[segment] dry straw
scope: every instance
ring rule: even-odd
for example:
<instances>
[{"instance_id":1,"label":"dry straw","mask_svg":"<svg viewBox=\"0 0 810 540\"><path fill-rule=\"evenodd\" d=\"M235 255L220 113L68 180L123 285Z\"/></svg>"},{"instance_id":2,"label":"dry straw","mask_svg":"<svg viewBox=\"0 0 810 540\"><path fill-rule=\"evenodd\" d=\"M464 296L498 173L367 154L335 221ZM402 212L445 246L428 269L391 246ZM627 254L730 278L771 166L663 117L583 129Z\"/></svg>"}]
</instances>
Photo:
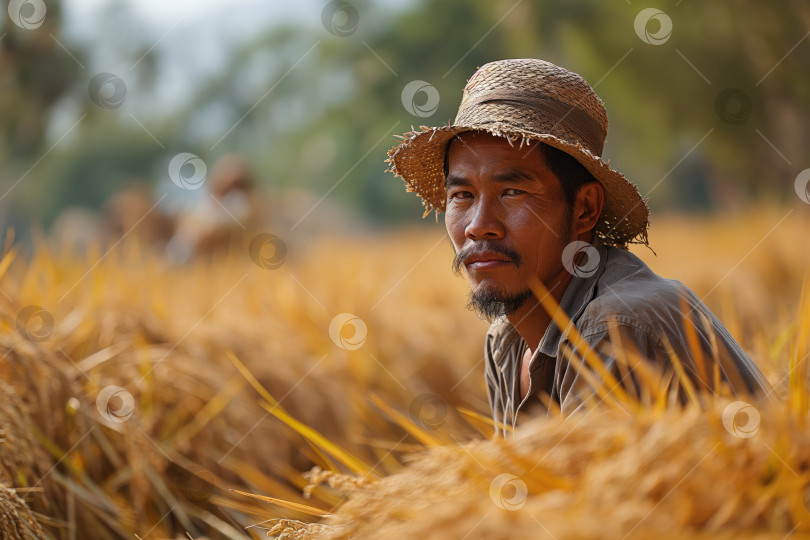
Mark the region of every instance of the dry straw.
<instances>
[{"instance_id":1,"label":"dry straw","mask_svg":"<svg viewBox=\"0 0 810 540\"><path fill-rule=\"evenodd\" d=\"M256 268L239 245L215 267L200 262L169 270L131 237L105 258L100 250L79 258L38 241L29 259L7 249L0 257L0 452L0 510L6 538L26 538L262 538L276 526L278 534L363 538L403 537L534 538L546 528L559 538L657 536L778 538L807 532L805 487L808 483L807 361L810 350L810 311L806 297L797 316L795 292L809 263L800 242L808 224L790 222L751 255L749 238L762 237L782 214L726 220L711 236L736 249L720 255L689 240L695 263L677 258L678 273L692 272L704 292L714 289L729 267L722 257L748 258L713 294L733 335L742 337L785 400L773 408L754 402L762 418L752 438L734 437L722 421L729 398L694 400L683 410L669 408L669 383L647 373L643 406L635 403L634 393L602 389L602 402L578 419L539 418L505 441L491 441L485 393L475 369L484 329L462 307L467 285L450 277L444 253L424 258L418 270L436 279L393 282L437 241L420 231L402 236L318 244L309 255L278 272ZM341 349L327 332L333 316L348 310L363 318L370 330L361 350ZM106 422L97 409L97 396L110 384L131 392L135 406L129 420ZM498 474L512 474L527 484L522 507L506 511L494 502L489 488ZM17 317L32 305L43 306L54 319L48 336L25 336ZM422 394L448 405L440 424L426 424L410 409ZM586 357L571 356L592 371L597 385L600 372ZM628 352L624 366L643 372L641 361ZM736 310L751 292L756 309ZM323 272L323 260L336 261L328 273Z\"/></svg>"},{"instance_id":2,"label":"dry straw","mask_svg":"<svg viewBox=\"0 0 810 540\"><path fill-rule=\"evenodd\" d=\"M625 347L616 357L625 370L639 374L640 386L632 396L605 368L600 358L583 342L576 342L568 360L575 360L600 400L586 402L587 410L565 418L557 414L528 423L506 441L479 442L457 446L431 445L402 472L378 481L365 479L349 489L349 499L336 514L315 525L286 522L279 538L322 538L333 540L392 538L536 538L540 532L552 538L783 538L786 533L810 533L810 437L807 414L810 376L810 282L805 281L789 375L791 388L785 400L775 396L734 396L716 374L712 392L695 387L679 358L672 356L674 371L656 372L633 350ZM565 327L568 322L552 300L542 305ZM687 388L688 401L682 408L673 391L682 385ZM420 429L401 415L394 416L408 433ZM538 298L549 298L540 282L534 285ZM329 478L320 471L312 471L310 478ZM492 488L504 474L511 480ZM425 441L436 437L425 432ZM717 358L704 360L717 365Z\"/></svg>"}]
</instances>

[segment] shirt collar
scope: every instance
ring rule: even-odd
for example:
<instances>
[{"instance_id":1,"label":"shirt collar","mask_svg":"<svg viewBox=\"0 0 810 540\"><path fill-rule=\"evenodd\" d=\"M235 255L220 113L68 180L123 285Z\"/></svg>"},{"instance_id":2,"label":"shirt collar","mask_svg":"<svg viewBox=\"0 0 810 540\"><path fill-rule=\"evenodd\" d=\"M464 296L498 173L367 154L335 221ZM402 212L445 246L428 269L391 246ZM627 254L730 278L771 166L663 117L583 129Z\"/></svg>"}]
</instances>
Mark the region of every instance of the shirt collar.
<instances>
[{"instance_id":1,"label":"shirt collar","mask_svg":"<svg viewBox=\"0 0 810 540\"><path fill-rule=\"evenodd\" d=\"M593 299L597 282L604 271L607 259L607 247L599 238L595 237L590 245L598 251L598 266L594 272L581 275L574 275L568 284L559 303L560 307L566 314L571 321L576 321L587 304ZM552 321L548 326L539 344L538 351L547 356L556 357L558 348L562 335L562 330Z\"/></svg>"}]
</instances>

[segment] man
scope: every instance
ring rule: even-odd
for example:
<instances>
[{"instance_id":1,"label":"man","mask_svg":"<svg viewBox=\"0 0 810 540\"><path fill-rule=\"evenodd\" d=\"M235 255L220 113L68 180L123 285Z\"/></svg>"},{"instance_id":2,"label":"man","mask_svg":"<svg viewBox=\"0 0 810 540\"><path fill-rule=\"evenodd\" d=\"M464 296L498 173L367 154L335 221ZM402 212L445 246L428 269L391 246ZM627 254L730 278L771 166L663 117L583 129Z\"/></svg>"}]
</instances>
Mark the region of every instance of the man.
<instances>
[{"instance_id":1,"label":"man","mask_svg":"<svg viewBox=\"0 0 810 540\"><path fill-rule=\"evenodd\" d=\"M682 283L655 275L639 258L627 251L627 243L647 244L648 208L635 186L600 158L609 122L602 102L581 76L545 61L534 59L510 59L485 64L468 80L454 124L405 133L404 140L389 151L390 170L420 196L427 211L446 212L446 228L456 253L453 268L457 274L463 265L471 287L469 306L491 322L485 345L485 374L496 431L516 427L518 414L531 409L568 415L620 393L650 403L649 373L670 378L670 398L684 404L690 394L730 389L736 396L773 393L765 377L700 299ZM587 345L603 364L604 371L586 361ZM651 362L652 371L631 361L635 353ZM560 308L545 309L552 299ZM647 387L639 382L646 373Z\"/></svg>"}]
</instances>

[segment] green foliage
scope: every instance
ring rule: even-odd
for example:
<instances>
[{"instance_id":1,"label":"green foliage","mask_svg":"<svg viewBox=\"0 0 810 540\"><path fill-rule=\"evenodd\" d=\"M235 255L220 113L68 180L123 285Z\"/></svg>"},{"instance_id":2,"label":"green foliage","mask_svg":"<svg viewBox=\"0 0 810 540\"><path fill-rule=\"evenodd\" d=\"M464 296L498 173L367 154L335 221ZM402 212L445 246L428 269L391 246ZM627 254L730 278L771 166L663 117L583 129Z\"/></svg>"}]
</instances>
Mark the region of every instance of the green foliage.
<instances>
[{"instance_id":1,"label":"green foliage","mask_svg":"<svg viewBox=\"0 0 810 540\"><path fill-rule=\"evenodd\" d=\"M38 167L14 195L24 202L25 211L49 222L62 207L78 203L97 208L123 178L138 174L156 182L172 148L197 148L209 166L227 151L247 153L263 183L277 188L302 187L351 206L378 222L418 222L422 207L414 195L404 193L402 182L383 172L385 151L396 142L393 136L419 124L438 125L453 121L464 84L478 66L498 58L541 57L580 73L605 101L611 123L604 156L649 195L654 207L717 209L762 196L791 199L793 179L806 164L801 162L810 108L810 44L805 33L810 21L810 5L802 1L651 2L671 18L674 31L663 45L645 44L634 31L634 20L642 7L634 4L588 0L527 1L453 0L414 0L404 12L357 0L359 26L349 37L332 36L321 24L321 12L313 11L306 26L274 26L247 42L236 37L223 71L188 83L189 96L163 120L146 125L168 149L160 148L120 110L91 115L78 128L70 144L57 147L49 159L55 164ZM53 103L70 90L88 110L86 79L78 76L76 66L46 34L42 27L34 58L17 55L13 91L2 99L3 157L22 173L54 143L43 137ZM408 112L401 103L402 89L412 80L425 80L437 89L441 98L436 113L422 119ZM142 87L128 90L146 112L159 72ZM148 69L155 69L165 51L158 47L152 50ZM0 44L7 53L19 32L12 33ZM721 100L726 89L738 89L737 100ZM728 121L737 113L741 122Z\"/></svg>"}]
</instances>

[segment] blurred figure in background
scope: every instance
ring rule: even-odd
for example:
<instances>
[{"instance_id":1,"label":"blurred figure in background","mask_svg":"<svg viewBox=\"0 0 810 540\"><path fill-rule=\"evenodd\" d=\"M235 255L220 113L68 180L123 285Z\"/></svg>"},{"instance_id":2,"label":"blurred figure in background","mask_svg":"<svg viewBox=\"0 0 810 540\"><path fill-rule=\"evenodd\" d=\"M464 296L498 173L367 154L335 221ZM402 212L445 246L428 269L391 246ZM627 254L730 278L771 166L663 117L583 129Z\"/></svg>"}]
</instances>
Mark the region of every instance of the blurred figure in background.
<instances>
[{"instance_id":1,"label":"blurred figure in background","mask_svg":"<svg viewBox=\"0 0 810 540\"><path fill-rule=\"evenodd\" d=\"M207 193L205 198L189 210L178 215L176 231L166 246L165 254L170 263L182 264L196 257L211 257L216 254L225 252L258 226L260 203L252 173L248 164L242 156L237 154L228 154L216 162L206 182Z\"/></svg>"},{"instance_id":2,"label":"blurred figure in background","mask_svg":"<svg viewBox=\"0 0 810 540\"><path fill-rule=\"evenodd\" d=\"M78 206L71 206L61 211L50 227L50 238L58 249L64 250L79 255L87 254L91 247L98 244L101 239L101 227L98 214L92 210Z\"/></svg>"},{"instance_id":3,"label":"blurred figure in background","mask_svg":"<svg viewBox=\"0 0 810 540\"><path fill-rule=\"evenodd\" d=\"M174 226L172 218L164 213L156 203L151 189L144 181L134 180L124 188L108 198L102 210L100 219L102 244L105 249L109 249L125 236L132 236L142 240L149 247L159 250L163 250L173 234Z\"/></svg>"},{"instance_id":4,"label":"blurred figure in background","mask_svg":"<svg viewBox=\"0 0 810 540\"><path fill-rule=\"evenodd\" d=\"M94 245L104 252L112 248L125 237L143 242L144 246L162 251L173 234L174 226L172 218L164 213L157 204L148 185L143 180L133 180L125 187L108 198L99 212L84 207L74 206L64 209L56 218L50 228L50 237L60 249L65 249L80 255L87 254Z\"/></svg>"}]
</instances>

